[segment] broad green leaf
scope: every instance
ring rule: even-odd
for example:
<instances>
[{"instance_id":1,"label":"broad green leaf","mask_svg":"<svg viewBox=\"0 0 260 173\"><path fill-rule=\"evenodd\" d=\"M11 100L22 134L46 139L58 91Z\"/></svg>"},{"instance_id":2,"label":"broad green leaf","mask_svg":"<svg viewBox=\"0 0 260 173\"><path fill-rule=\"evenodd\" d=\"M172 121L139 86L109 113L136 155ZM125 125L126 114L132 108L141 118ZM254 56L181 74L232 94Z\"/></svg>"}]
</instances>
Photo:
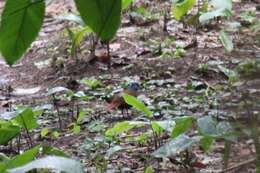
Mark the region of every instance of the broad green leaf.
<instances>
[{"instance_id":1,"label":"broad green leaf","mask_svg":"<svg viewBox=\"0 0 260 173\"><path fill-rule=\"evenodd\" d=\"M132 2L134 0L122 0L122 10L123 10L127 9Z\"/></svg>"},{"instance_id":2,"label":"broad green leaf","mask_svg":"<svg viewBox=\"0 0 260 173\"><path fill-rule=\"evenodd\" d=\"M92 88L93 89L95 89L101 86L102 82L100 80L96 79L83 79L82 82L86 85Z\"/></svg>"},{"instance_id":3,"label":"broad green leaf","mask_svg":"<svg viewBox=\"0 0 260 173\"><path fill-rule=\"evenodd\" d=\"M73 36L71 48L71 53L73 57L75 57L77 52L76 52L82 41L85 37L86 36L91 34L92 32L92 31L89 26L85 26L84 28L74 34Z\"/></svg>"},{"instance_id":4,"label":"broad green leaf","mask_svg":"<svg viewBox=\"0 0 260 173\"><path fill-rule=\"evenodd\" d=\"M168 142L158 149L152 153L153 156L157 158L163 158L172 157L179 153L184 151L200 140L200 137L196 136L191 138L183 134L182 134Z\"/></svg>"},{"instance_id":5,"label":"broad green leaf","mask_svg":"<svg viewBox=\"0 0 260 173\"><path fill-rule=\"evenodd\" d=\"M81 127L78 125L74 125L72 130L74 134L79 134L81 130Z\"/></svg>"},{"instance_id":6,"label":"broad green leaf","mask_svg":"<svg viewBox=\"0 0 260 173\"><path fill-rule=\"evenodd\" d=\"M43 128L41 131L41 137L45 137L49 134L49 130L47 128Z\"/></svg>"},{"instance_id":7,"label":"broad green leaf","mask_svg":"<svg viewBox=\"0 0 260 173\"><path fill-rule=\"evenodd\" d=\"M51 155L65 157L69 158L69 156L67 155L62 151L56 148L48 146L43 146L41 151L43 155L44 154L47 155Z\"/></svg>"},{"instance_id":8,"label":"broad green leaf","mask_svg":"<svg viewBox=\"0 0 260 173\"><path fill-rule=\"evenodd\" d=\"M47 157L36 160L33 161L23 166L16 168L8 170L11 173L25 173L31 170L36 169L48 169L55 170L60 172L73 173L83 173L83 170L79 162L78 162L74 160L62 157L54 156L47 156Z\"/></svg>"},{"instance_id":9,"label":"broad green leaf","mask_svg":"<svg viewBox=\"0 0 260 173\"><path fill-rule=\"evenodd\" d=\"M223 9L216 9L216 10L203 13L199 18L200 23L205 24L209 22L210 20L220 16L228 16L230 15L229 11L226 11L228 10L221 8Z\"/></svg>"},{"instance_id":10,"label":"broad green leaf","mask_svg":"<svg viewBox=\"0 0 260 173\"><path fill-rule=\"evenodd\" d=\"M154 171L152 167L153 166L149 166L145 169L144 173L154 173Z\"/></svg>"},{"instance_id":11,"label":"broad green leaf","mask_svg":"<svg viewBox=\"0 0 260 173\"><path fill-rule=\"evenodd\" d=\"M42 0L35 0L31 1L29 0L7 0L5 6L2 16L1 20L0 31L0 50L6 61L10 65L14 64L25 52L26 50L31 44L35 39L38 34L43 23L44 16L45 10L45 2Z\"/></svg>"},{"instance_id":12,"label":"broad green leaf","mask_svg":"<svg viewBox=\"0 0 260 173\"><path fill-rule=\"evenodd\" d=\"M174 17L178 20L179 20L194 6L196 1L194 0L173 0L173 4L172 9Z\"/></svg>"},{"instance_id":13,"label":"broad green leaf","mask_svg":"<svg viewBox=\"0 0 260 173\"><path fill-rule=\"evenodd\" d=\"M200 143L204 151L206 151L206 152L210 150L211 144L212 146L213 140L215 138L213 138L209 136L205 136L201 138L203 139L200 140Z\"/></svg>"},{"instance_id":14,"label":"broad green leaf","mask_svg":"<svg viewBox=\"0 0 260 173\"><path fill-rule=\"evenodd\" d=\"M107 42L109 42L114 36L115 35L120 23L121 17L121 6L122 0L75 0L76 6L84 22L100 37L102 41Z\"/></svg>"},{"instance_id":15,"label":"broad green leaf","mask_svg":"<svg viewBox=\"0 0 260 173\"><path fill-rule=\"evenodd\" d=\"M151 126L153 130L155 133L155 134L159 135L158 136L162 134L163 130L158 124L157 122L151 122Z\"/></svg>"},{"instance_id":16,"label":"broad green leaf","mask_svg":"<svg viewBox=\"0 0 260 173\"><path fill-rule=\"evenodd\" d=\"M0 145L6 145L6 144L20 133L20 127L12 125L11 123L5 123L1 122L0 125Z\"/></svg>"},{"instance_id":17,"label":"broad green leaf","mask_svg":"<svg viewBox=\"0 0 260 173\"><path fill-rule=\"evenodd\" d=\"M30 130L38 127L37 119L35 118L33 110L31 108L27 108L23 110L16 116L16 117L11 120L13 123L19 125L21 128Z\"/></svg>"},{"instance_id":18,"label":"broad green leaf","mask_svg":"<svg viewBox=\"0 0 260 173\"><path fill-rule=\"evenodd\" d=\"M189 116L185 116L183 117L179 117L174 119L176 125L175 126L172 131L171 136L173 138L174 138L181 134L185 132L190 128L192 127L193 122L193 118Z\"/></svg>"},{"instance_id":19,"label":"broad green leaf","mask_svg":"<svg viewBox=\"0 0 260 173\"><path fill-rule=\"evenodd\" d=\"M134 125L132 125L128 122L118 122L120 123L116 123L113 128L108 129L105 133L106 136L111 137L116 136L124 132L127 132L136 126Z\"/></svg>"},{"instance_id":20,"label":"broad green leaf","mask_svg":"<svg viewBox=\"0 0 260 173\"><path fill-rule=\"evenodd\" d=\"M200 117L197 121L198 127L200 133L205 136L209 136L213 138L223 138L229 140L234 140L233 131L233 129L231 125L227 122L219 122L219 123L214 119L210 116L206 116L201 118Z\"/></svg>"},{"instance_id":21,"label":"broad green leaf","mask_svg":"<svg viewBox=\"0 0 260 173\"><path fill-rule=\"evenodd\" d=\"M53 130L52 135L54 138L59 138L60 134L58 131L54 131Z\"/></svg>"},{"instance_id":22,"label":"broad green leaf","mask_svg":"<svg viewBox=\"0 0 260 173\"><path fill-rule=\"evenodd\" d=\"M37 146L33 148L29 150L28 150L23 153L19 155L18 155L12 159L7 163L7 168L9 169L25 165L26 164L35 159L36 155L39 153L40 147L41 146Z\"/></svg>"},{"instance_id":23,"label":"broad green leaf","mask_svg":"<svg viewBox=\"0 0 260 173\"><path fill-rule=\"evenodd\" d=\"M127 94L123 94L123 97L126 103L132 106L136 109L144 113L146 113L144 114L148 117L152 117L152 115L153 113L146 107L144 103L140 101L135 97Z\"/></svg>"},{"instance_id":24,"label":"broad green leaf","mask_svg":"<svg viewBox=\"0 0 260 173\"><path fill-rule=\"evenodd\" d=\"M156 129L158 129L159 131L159 128L162 133L161 129L162 130L164 130L170 133L175 126L176 125L175 121L170 120L166 120L164 121L152 121L152 126L153 128L153 124L157 124L155 125L161 127Z\"/></svg>"},{"instance_id":25,"label":"broad green leaf","mask_svg":"<svg viewBox=\"0 0 260 173\"><path fill-rule=\"evenodd\" d=\"M231 37L225 32L223 30L221 31L220 31L219 35L219 39L220 39L223 46L224 46L226 51L228 52L232 52L232 51L234 48L233 42Z\"/></svg>"},{"instance_id":26,"label":"broad green leaf","mask_svg":"<svg viewBox=\"0 0 260 173\"><path fill-rule=\"evenodd\" d=\"M213 10L208 12L203 13L199 18L199 21L203 24L207 23L210 20L220 16L227 16L227 17L232 15L232 0L224 0L226 1L220 0L213 0L212 2L211 0L210 6L214 7L213 8Z\"/></svg>"}]
</instances>

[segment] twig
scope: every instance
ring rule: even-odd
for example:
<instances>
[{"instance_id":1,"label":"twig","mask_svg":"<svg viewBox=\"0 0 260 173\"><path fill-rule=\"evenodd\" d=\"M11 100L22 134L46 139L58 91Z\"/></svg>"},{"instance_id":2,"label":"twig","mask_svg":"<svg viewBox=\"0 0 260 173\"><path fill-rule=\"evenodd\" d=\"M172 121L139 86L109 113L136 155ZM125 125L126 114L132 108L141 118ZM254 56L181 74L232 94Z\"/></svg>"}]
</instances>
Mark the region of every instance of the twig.
<instances>
[{"instance_id":1,"label":"twig","mask_svg":"<svg viewBox=\"0 0 260 173\"><path fill-rule=\"evenodd\" d=\"M217 173L225 173L231 171L235 169L237 169L248 164L250 164L256 161L256 159L255 158L251 158L251 159L244 161L236 165L230 167L222 170Z\"/></svg>"}]
</instances>

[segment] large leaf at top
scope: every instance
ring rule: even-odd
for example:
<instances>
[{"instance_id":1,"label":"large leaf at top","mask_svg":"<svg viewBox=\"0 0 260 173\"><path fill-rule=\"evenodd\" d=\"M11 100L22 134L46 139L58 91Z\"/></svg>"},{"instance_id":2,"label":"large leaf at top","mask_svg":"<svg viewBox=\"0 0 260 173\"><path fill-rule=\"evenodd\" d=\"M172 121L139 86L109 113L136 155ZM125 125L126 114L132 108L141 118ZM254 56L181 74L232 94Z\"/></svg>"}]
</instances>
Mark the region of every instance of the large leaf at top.
<instances>
[{"instance_id":1,"label":"large leaf at top","mask_svg":"<svg viewBox=\"0 0 260 173\"><path fill-rule=\"evenodd\" d=\"M33 161L21 167L16 168L8 170L11 173L24 173L34 169L49 169L56 170L60 172L75 173L83 173L83 170L79 162L78 162L74 160L62 157L52 156L47 156L47 157L36 160Z\"/></svg>"},{"instance_id":2,"label":"large leaf at top","mask_svg":"<svg viewBox=\"0 0 260 173\"><path fill-rule=\"evenodd\" d=\"M33 1L29 0L7 0L2 16L1 20L0 31L0 50L5 59L7 63L11 65L17 61L24 53L26 50L34 40L38 34L42 25L44 16L45 8L45 4L43 0L35 0Z\"/></svg>"},{"instance_id":3,"label":"large leaf at top","mask_svg":"<svg viewBox=\"0 0 260 173\"><path fill-rule=\"evenodd\" d=\"M179 20L194 6L196 1L194 0L173 0L173 4L172 9L174 17L178 20Z\"/></svg>"},{"instance_id":4,"label":"large leaf at top","mask_svg":"<svg viewBox=\"0 0 260 173\"><path fill-rule=\"evenodd\" d=\"M37 120L32 109L31 108L27 108L23 110L22 110L18 113L16 117L15 117L11 120L15 125L19 125L21 128L29 130L39 127L38 126Z\"/></svg>"},{"instance_id":5,"label":"large leaf at top","mask_svg":"<svg viewBox=\"0 0 260 173\"><path fill-rule=\"evenodd\" d=\"M119 26L121 18L121 0L75 0L76 6L84 22L100 37L102 41L107 42L111 40L114 36Z\"/></svg>"}]
</instances>

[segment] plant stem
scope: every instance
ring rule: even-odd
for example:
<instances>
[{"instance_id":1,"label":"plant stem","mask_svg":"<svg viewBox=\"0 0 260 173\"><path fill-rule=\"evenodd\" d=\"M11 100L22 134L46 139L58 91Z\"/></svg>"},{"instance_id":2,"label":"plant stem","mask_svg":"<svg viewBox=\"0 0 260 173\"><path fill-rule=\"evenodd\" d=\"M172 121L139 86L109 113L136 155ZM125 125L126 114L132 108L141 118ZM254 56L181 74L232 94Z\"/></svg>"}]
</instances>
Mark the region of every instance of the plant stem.
<instances>
[{"instance_id":1,"label":"plant stem","mask_svg":"<svg viewBox=\"0 0 260 173\"><path fill-rule=\"evenodd\" d=\"M30 136L30 134L24 119L22 115L20 115L21 118L23 122L23 124L25 128L28 140L29 140L29 148L32 148L33 144L32 140Z\"/></svg>"}]
</instances>

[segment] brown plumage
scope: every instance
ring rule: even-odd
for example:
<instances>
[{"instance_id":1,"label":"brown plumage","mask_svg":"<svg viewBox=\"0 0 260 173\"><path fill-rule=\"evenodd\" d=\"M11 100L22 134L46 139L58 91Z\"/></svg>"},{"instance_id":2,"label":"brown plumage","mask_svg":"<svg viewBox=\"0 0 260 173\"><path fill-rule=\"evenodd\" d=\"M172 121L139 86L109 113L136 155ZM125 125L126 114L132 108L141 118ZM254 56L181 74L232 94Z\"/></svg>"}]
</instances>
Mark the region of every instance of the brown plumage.
<instances>
[{"instance_id":1,"label":"brown plumage","mask_svg":"<svg viewBox=\"0 0 260 173\"><path fill-rule=\"evenodd\" d=\"M138 91L140 87L138 83L131 83L127 89L124 89L122 93L117 94L112 97L111 101L108 105L107 108L110 110L115 109L119 109L121 110L123 115L124 115L124 111L125 109L128 116L128 110L131 106L129 105L125 102L123 97L122 96L123 93L137 97L138 95Z\"/></svg>"}]
</instances>

